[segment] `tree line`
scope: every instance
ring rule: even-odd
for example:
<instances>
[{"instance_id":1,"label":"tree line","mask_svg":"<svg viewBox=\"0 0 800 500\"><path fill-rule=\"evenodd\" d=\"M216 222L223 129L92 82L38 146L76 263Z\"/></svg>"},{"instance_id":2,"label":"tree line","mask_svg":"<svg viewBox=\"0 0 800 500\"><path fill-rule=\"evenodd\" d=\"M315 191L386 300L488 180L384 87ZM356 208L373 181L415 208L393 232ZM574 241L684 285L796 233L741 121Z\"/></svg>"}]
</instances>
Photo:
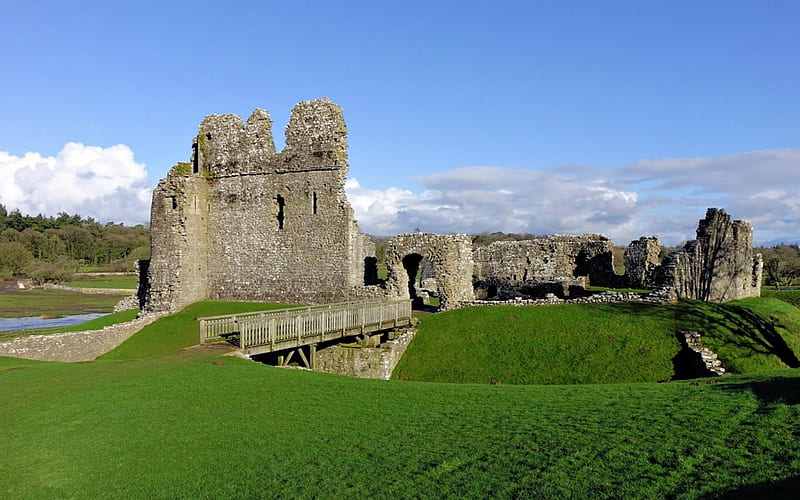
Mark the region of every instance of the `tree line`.
<instances>
[{"instance_id":1,"label":"tree line","mask_svg":"<svg viewBox=\"0 0 800 500\"><path fill-rule=\"evenodd\" d=\"M90 217L86 218L61 212L55 216L45 216L41 214L34 216L20 214L19 210L9 211L0 203L0 275L25 276L40 281L60 281L68 278L70 274L81 268L92 268L108 271L132 271L136 260L149 257L149 229L141 225L130 227L112 222L102 224Z\"/></svg>"}]
</instances>

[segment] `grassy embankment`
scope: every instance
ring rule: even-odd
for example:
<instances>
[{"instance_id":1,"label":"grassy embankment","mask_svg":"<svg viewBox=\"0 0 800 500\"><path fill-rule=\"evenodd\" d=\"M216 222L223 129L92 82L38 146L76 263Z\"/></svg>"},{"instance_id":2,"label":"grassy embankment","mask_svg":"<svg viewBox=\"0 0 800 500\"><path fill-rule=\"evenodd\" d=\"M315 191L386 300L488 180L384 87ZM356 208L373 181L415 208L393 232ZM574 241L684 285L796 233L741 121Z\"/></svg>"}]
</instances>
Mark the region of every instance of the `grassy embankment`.
<instances>
[{"instance_id":1,"label":"grassy embankment","mask_svg":"<svg viewBox=\"0 0 800 500\"><path fill-rule=\"evenodd\" d=\"M776 299L746 299L726 304L716 304L688 301L675 306L655 306L646 304L566 305L538 308L503 306L464 309L425 317L419 328L419 332L394 372L394 377L403 380L467 383L542 384L644 382L673 378L675 372L676 356L681 348L677 334L682 330L699 330L706 345L718 354L727 370L737 373L752 373L765 370L800 366L795 353L800 353L800 310Z\"/></svg>"}]
</instances>

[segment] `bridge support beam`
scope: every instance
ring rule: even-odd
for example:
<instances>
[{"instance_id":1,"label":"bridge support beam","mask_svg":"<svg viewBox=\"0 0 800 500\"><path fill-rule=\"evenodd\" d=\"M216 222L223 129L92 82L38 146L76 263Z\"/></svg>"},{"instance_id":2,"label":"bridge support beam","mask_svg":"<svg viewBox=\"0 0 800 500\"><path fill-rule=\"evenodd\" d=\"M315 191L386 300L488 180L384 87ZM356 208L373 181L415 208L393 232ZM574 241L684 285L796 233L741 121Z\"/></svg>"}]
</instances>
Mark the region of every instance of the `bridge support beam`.
<instances>
[{"instance_id":1,"label":"bridge support beam","mask_svg":"<svg viewBox=\"0 0 800 500\"><path fill-rule=\"evenodd\" d=\"M279 355L277 359L277 366L284 367L288 366L294 354L297 353L302 361L304 367L314 371L316 364L316 344L308 344L309 353L307 357L303 349L304 345L288 351L288 356Z\"/></svg>"}]
</instances>

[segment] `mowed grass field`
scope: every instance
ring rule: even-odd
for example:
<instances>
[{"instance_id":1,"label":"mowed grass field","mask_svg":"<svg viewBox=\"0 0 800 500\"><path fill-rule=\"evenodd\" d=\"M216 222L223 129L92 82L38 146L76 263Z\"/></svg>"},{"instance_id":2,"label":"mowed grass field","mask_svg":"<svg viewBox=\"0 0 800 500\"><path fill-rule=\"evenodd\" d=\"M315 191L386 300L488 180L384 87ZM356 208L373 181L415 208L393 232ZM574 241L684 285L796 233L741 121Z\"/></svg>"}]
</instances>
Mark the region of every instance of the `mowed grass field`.
<instances>
[{"instance_id":1,"label":"mowed grass field","mask_svg":"<svg viewBox=\"0 0 800 500\"><path fill-rule=\"evenodd\" d=\"M276 368L225 355L223 349L196 347L196 316L227 312L225 304L195 304L182 313L159 320L101 359L89 364L64 364L0 358L0 471L0 497L15 498L253 498L754 498L795 498L800 478L800 370L779 367L746 375L692 381L566 385L503 385L360 380L341 376ZM618 310L618 322L657 321L664 319L641 310L627 315ZM718 321L690 303L694 320ZM424 315L417 343L430 322L447 315ZM580 312L603 326L604 311ZM630 353L637 354L644 338L634 337ZM515 323L527 322L521 308L514 308ZM553 317L553 325L562 328L569 322Z\"/></svg>"}]
</instances>

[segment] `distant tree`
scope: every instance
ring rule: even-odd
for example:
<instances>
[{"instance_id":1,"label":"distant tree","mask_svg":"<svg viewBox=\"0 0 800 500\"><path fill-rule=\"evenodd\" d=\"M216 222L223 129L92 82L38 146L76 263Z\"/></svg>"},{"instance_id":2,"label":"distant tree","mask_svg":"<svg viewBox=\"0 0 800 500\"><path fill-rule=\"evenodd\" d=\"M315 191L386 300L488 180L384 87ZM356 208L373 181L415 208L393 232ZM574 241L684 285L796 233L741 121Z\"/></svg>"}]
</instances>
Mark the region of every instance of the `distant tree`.
<instances>
[{"instance_id":1,"label":"distant tree","mask_svg":"<svg viewBox=\"0 0 800 500\"><path fill-rule=\"evenodd\" d=\"M64 261L62 260L55 263L45 262L36 260L32 260L25 268L25 275L31 279L39 283L52 282L62 282L69 279L77 266L74 262Z\"/></svg>"},{"instance_id":2,"label":"distant tree","mask_svg":"<svg viewBox=\"0 0 800 500\"><path fill-rule=\"evenodd\" d=\"M9 242L0 242L0 272L10 273L13 276L23 276L25 267L34 259L29 250L20 242L11 241Z\"/></svg>"},{"instance_id":3,"label":"distant tree","mask_svg":"<svg viewBox=\"0 0 800 500\"><path fill-rule=\"evenodd\" d=\"M764 272L766 275L766 284L775 286L777 290L782 286L791 286L800 276L800 248L796 245L785 245L781 244L771 248L756 248L755 250L761 254L764 262Z\"/></svg>"},{"instance_id":4,"label":"distant tree","mask_svg":"<svg viewBox=\"0 0 800 500\"><path fill-rule=\"evenodd\" d=\"M10 228L20 232L26 228L27 224L24 218L18 209L16 209L9 213L6 219L6 227Z\"/></svg>"}]
</instances>

